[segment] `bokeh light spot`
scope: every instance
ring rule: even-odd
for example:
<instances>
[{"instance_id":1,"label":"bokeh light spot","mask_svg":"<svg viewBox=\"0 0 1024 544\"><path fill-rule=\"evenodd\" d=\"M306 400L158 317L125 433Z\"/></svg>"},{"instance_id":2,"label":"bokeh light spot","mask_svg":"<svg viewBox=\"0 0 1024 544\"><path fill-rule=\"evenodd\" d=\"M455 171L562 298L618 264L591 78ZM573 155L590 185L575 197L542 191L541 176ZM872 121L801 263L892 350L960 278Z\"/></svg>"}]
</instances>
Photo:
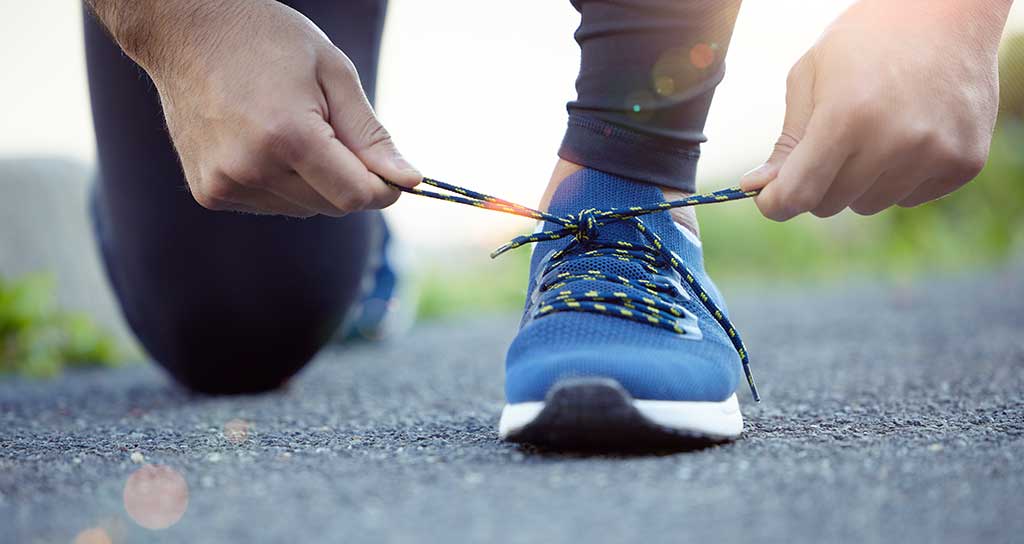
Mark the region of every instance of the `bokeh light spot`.
<instances>
[{"instance_id":1,"label":"bokeh light spot","mask_svg":"<svg viewBox=\"0 0 1024 544\"><path fill-rule=\"evenodd\" d=\"M250 425L247 421L240 419L233 419L224 424L223 431L224 436L230 443L238 445L247 441L249 437Z\"/></svg>"},{"instance_id":2,"label":"bokeh light spot","mask_svg":"<svg viewBox=\"0 0 1024 544\"><path fill-rule=\"evenodd\" d=\"M689 55L691 64L695 67L702 70L707 68L713 64L715 60L715 51L712 45L705 43L699 43L692 48L691 49Z\"/></svg>"},{"instance_id":3,"label":"bokeh light spot","mask_svg":"<svg viewBox=\"0 0 1024 544\"><path fill-rule=\"evenodd\" d=\"M82 531L76 535L73 541L73 544L112 544L112 540L106 530L98 527L94 527Z\"/></svg>"},{"instance_id":4,"label":"bokeh light spot","mask_svg":"<svg viewBox=\"0 0 1024 544\"><path fill-rule=\"evenodd\" d=\"M655 89L658 94L662 96L669 96L675 92L675 81L672 77L666 76L660 76L655 78Z\"/></svg>"},{"instance_id":5,"label":"bokeh light spot","mask_svg":"<svg viewBox=\"0 0 1024 544\"><path fill-rule=\"evenodd\" d=\"M651 107L654 103L655 98L653 94L647 91L636 91L627 96L625 102L626 109L631 119L639 121L645 121L651 119L654 114L654 109Z\"/></svg>"},{"instance_id":6,"label":"bokeh light spot","mask_svg":"<svg viewBox=\"0 0 1024 544\"><path fill-rule=\"evenodd\" d=\"M179 521L187 509L189 500L189 493L187 483L182 475L168 466L147 464L133 472L126 482L123 495L125 509L131 518L142 527L153 530L166 529Z\"/></svg>"}]
</instances>

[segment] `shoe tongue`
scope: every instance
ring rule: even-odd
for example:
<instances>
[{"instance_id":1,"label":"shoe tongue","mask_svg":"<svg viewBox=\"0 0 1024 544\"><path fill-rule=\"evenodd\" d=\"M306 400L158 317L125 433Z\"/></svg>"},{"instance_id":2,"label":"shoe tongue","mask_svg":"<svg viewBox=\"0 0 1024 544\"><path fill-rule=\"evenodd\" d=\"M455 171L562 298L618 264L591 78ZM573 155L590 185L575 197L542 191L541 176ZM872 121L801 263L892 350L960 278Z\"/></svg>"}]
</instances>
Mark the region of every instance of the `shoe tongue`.
<instances>
[{"instance_id":1,"label":"shoe tongue","mask_svg":"<svg viewBox=\"0 0 1024 544\"><path fill-rule=\"evenodd\" d=\"M586 168L571 175L562 181L552 198L548 210L551 214L562 217L572 214L578 216L579 212L586 209L607 210L611 208L626 209L632 206L644 206L665 201L664 196L657 186L638 182L610 174ZM636 243L646 241L635 226L632 220L612 222L599 228L599 240L618 240ZM670 214L666 211L642 216L642 220L649 228L663 237L673 239L679 234L674 227ZM549 224L544 229L549 229L556 226Z\"/></svg>"}]
</instances>

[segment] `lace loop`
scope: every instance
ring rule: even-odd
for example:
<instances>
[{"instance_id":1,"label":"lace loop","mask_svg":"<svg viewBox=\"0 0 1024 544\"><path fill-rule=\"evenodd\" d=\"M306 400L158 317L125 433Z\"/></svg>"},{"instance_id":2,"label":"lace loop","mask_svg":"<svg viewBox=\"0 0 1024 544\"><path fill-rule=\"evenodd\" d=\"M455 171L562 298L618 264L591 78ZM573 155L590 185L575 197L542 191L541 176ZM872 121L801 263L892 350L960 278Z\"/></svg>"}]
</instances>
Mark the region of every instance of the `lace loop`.
<instances>
[{"instance_id":1,"label":"lace loop","mask_svg":"<svg viewBox=\"0 0 1024 544\"><path fill-rule=\"evenodd\" d=\"M667 278L659 267L665 266L686 283L729 338L739 356L754 401L761 401L750 368L748 354L738 332L685 265L680 257L665 247L658 235L649 229L639 217L671 209L743 199L755 196L760 192L730 188L676 200L620 209L612 208L601 210L592 208L562 217L430 178L423 178L422 183L455 194L444 194L416 187L409 188L384 180L388 185L403 192L544 221L556 225L555 229L516 237L490 254L494 258L509 250L528 244L574 237L570 245L551 255L537 290L553 293L550 297L541 294L533 314L537 317L560 311L578 311L604 314L656 326L682 334L695 329L695 318L690 322L688 312L681 306L665 299L666 286L676 291L674 283L608 276L597 270L590 270L584 274L552 273L570 252L586 257L610 254L624 260L636 259L656 278ZM597 241L600 227L619 221L631 221L649 245L618 241L613 245ZM627 289L609 292L593 290L579 292L567 287L569 282L581 279L620 284L650 296L631 296ZM678 293L689 298L683 289ZM545 276L554 275L550 282Z\"/></svg>"}]
</instances>

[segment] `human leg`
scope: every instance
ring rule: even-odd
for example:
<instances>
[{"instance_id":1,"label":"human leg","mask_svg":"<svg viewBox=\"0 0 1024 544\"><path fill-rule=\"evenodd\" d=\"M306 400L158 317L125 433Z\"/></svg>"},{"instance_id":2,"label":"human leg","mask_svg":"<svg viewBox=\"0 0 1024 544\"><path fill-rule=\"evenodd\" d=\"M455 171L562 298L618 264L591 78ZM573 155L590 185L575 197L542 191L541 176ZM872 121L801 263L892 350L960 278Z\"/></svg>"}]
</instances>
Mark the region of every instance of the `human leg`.
<instances>
[{"instance_id":1,"label":"human leg","mask_svg":"<svg viewBox=\"0 0 1024 544\"><path fill-rule=\"evenodd\" d=\"M122 53L93 19L87 16L85 23L86 48L100 171L92 201L98 239L109 276L129 324L151 356L181 383L195 390L216 393L254 392L275 388L300 369L323 346L356 298L377 222L374 213L353 214L341 219L319 217L303 220L208 211L196 204L188 192L175 151L167 135L157 93L146 75ZM313 19L356 64L368 96L372 97L385 3L375 0L347 2L303 1L286 2Z\"/></svg>"},{"instance_id":2,"label":"human leg","mask_svg":"<svg viewBox=\"0 0 1024 544\"><path fill-rule=\"evenodd\" d=\"M702 444L737 437L743 427L735 395L745 351L729 321L723 299L704 270L701 245L685 212L673 217L667 210L637 220L607 220L573 238L541 242L534 249L525 316L507 357L506 392L508 403L502 417L501 434L508 439L569 445L636 443ZM583 50L577 100L569 104L570 120L555 173L541 206L556 216L582 218L584 210L626 209L692 193L703 130L714 89L724 74L723 60L740 3L657 0L626 2L576 0L583 19L576 36ZM545 230L559 227L547 222Z\"/></svg>"}]
</instances>

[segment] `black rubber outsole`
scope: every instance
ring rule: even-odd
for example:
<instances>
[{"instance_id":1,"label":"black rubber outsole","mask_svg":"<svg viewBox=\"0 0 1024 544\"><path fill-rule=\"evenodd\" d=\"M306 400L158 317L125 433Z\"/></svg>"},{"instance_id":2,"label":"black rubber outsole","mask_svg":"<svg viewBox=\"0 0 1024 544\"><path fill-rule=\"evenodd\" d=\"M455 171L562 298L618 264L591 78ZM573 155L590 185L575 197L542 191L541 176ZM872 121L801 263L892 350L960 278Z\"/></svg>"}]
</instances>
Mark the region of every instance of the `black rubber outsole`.
<instances>
[{"instance_id":1,"label":"black rubber outsole","mask_svg":"<svg viewBox=\"0 0 1024 544\"><path fill-rule=\"evenodd\" d=\"M533 421L505 438L510 441L555 450L600 450L607 451L694 450L733 441L730 437L683 431L659 425L642 414L634 405L628 392L615 380L604 378L574 378L558 382L548 393L543 410Z\"/></svg>"}]
</instances>

